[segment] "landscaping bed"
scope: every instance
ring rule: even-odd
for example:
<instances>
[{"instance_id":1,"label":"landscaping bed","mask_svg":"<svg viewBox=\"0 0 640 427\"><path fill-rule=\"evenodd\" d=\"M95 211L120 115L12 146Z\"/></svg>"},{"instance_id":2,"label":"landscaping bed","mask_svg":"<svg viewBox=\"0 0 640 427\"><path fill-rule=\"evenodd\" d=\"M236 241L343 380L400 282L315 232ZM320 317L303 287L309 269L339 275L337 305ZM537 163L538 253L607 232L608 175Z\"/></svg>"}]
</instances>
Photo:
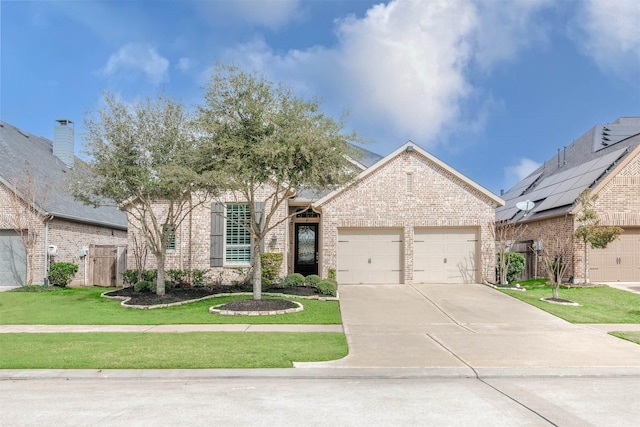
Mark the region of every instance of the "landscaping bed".
<instances>
[{"instance_id":1,"label":"landscaping bed","mask_svg":"<svg viewBox=\"0 0 640 427\"><path fill-rule=\"evenodd\" d=\"M138 292L132 287L128 287L104 293L106 297L125 297L130 298L124 305L150 306L176 303L197 300L221 294L244 293L252 293L253 289L251 285L211 285L213 286L199 287L176 288L165 291L165 295L160 296L152 292L147 291L143 292ZM319 291L316 287L296 286L289 286L284 288L280 287L262 287L262 293L276 293L297 296L321 296ZM244 303L246 307L252 303L255 310L268 310L279 309L273 306L275 300L269 300L266 299L257 301Z\"/></svg>"}]
</instances>

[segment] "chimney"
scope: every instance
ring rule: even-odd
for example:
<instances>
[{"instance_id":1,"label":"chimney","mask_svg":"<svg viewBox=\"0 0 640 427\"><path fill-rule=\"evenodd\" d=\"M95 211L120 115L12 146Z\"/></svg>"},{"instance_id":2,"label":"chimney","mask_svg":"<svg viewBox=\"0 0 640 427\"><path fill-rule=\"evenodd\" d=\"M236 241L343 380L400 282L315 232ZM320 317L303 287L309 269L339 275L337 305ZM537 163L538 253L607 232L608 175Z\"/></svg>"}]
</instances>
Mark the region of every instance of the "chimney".
<instances>
[{"instance_id":1,"label":"chimney","mask_svg":"<svg viewBox=\"0 0 640 427\"><path fill-rule=\"evenodd\" d=\"M54 127L53 154L65 164L69 167L73 167L74 161L74 129L72 121L65 119L60 119L55 121L59 124Z\"/></svg>"}]
</instances>

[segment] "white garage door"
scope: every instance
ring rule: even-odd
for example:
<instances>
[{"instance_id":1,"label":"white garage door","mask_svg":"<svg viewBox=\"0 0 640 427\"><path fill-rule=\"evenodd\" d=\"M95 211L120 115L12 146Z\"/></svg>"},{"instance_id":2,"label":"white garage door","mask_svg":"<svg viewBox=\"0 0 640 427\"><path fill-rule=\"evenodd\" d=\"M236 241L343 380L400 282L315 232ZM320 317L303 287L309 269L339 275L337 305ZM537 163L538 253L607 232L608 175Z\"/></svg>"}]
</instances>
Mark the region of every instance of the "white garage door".
<instances>
[{"instance_id":1,"label":"white garage door","mask_svg":"<svg viewBox=\"0 0 640 427\"><path fill-rule=\"evenodd\" d=\"M397 284L402 282L402 254L403 250L402 233L401 229L383 229L372 228L368 229L340 229L338 232L337 281L342 284L368 283L373 284Z\"/></svg>"},{"instance_id":2,"label":"white garage door","mask_svg":"<svg viewBox=\"0 0 640 427\"><path fill-rule=\"evenodd\" d=\"M0 286L21 286L25 284L26 278L26 253L20 237L12 230L0 230Z\"/></svg>"},{"instance_id":3,"label":"white garage door","mask_svg":"<svg viewBox=\"0 0 640 427\"><path fill-rule=\"evenodd\" d=\"M640 282L640 229L625 229L618 239L611 243L604 249L590 249L589 258L589 280L593 282L605 282L609 281L614 282ZM576 275L583 276L576 271Z\"/></svg>"},{"instance_id":4,"label":"white garage door","mask_svg":"<svg viewBox=\"0 0 640 427\"><path fill-rule=\"evenodd\" d=\"M414 283L475 283L477 279L477 263L478 243L477 230L472 228L427 228L423 229L416 229L414 233Z\"/></svg>"}]
</instances>

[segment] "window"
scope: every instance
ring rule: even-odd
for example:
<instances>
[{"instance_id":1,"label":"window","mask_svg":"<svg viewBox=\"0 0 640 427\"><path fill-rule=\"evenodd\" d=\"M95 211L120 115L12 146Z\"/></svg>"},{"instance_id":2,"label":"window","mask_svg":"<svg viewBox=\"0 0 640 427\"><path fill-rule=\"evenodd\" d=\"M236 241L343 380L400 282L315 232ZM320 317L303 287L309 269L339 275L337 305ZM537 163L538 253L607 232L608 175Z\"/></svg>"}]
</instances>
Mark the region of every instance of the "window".
<instances>
[{"instance_id":1,"label":"window","mask_svg":"<svg viewBox=\"0 0 640 427\"><path fill-rule=\"evenodd\" d=\"M175 225L169 224L165 224L163 227L163 231L167 236L166 249L169 250L175 250L176 246L175 235Z\"/></svg>"},{"instance_id":2,"label":"window","mask_svg":"<svg viewBox=\"0 0 640 427\"><path fill-rule=\"evenodd\" d=\"M250 233L245 227L249 225L250 221L250 211L248 203L235 203L226 205L225 242L225 263L233 265L246 265L251 263L251 237Z\"/></svg>"}]
</instances>

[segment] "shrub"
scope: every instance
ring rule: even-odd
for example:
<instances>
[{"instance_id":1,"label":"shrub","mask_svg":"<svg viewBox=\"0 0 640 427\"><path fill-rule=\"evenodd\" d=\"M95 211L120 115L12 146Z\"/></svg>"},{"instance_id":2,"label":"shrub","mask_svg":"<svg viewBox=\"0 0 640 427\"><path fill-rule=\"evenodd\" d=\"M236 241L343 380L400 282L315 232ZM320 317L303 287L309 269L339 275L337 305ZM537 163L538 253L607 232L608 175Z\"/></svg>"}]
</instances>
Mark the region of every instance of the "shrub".
<instances>
[{"instance_id":1,"label":"shrub","mask_svg":"<svg viewBox=\"0 0 640 427\"><path fill-rule=\"evenodd\" d=\"M188 277L188 271L177 269L171 269L166 272L168 277L173 283L177 285L184 286L189 284Z\"/></svg>"},{"instance_id":2,"label":"shrub","mask_svg":"<svg viewBox=\"0 0 640 427\"><path fill-rule=\"evenodd\" d=\"M205 276L207 272L208 274L209 269L194 269L190 271L191 278L191 282L192 286L199 287L201 287L205 285Z\"/></svg>"},{"instance_id":3,"label":"shrub","mask_svg":"<svg viewBox=\"0 0 640 427\"><path fill-rule=\"evenodd\" d=\"M313 287L317 287L317 285L322 279L317 275L310 275L305 277L305 286Z\"/></svg>"},{"instance_id":4,"label":"shrub","mask_svg":"<svg viewBox=\"0 0 640 427\"><path fill-rule=\"evenodd\" d=\"M328 279L335 280L337 279L336 270L337 269L331 268L328 271Z\"/></svg>"},{"instance_id":5,"label":"shrub","mask_svg":"<svg viewBox=\"0 0 640 427\"><path fill-rule=\"evenodd\" d=\"M138 270L129 269L122 272L123 280L125 287L129 287L135 285L138 281Z\"/></svg>"},{"instance_id":6,"label":"shrub","mask_svg":"<svg viewBox=\"0 0 640 427\"><path fill-rule=\"evenodd\" d=\"M153 285L154 288L155 286L156 285L152 282L144 280L140 281L139 281L134 284L134 290L137 292L150 292Z\"/></svg>"},{"instance_id":7,"label":"shrub","mask_svg":"<svg viewBox=\"0 0 640 427\"><path fill-rule=\"evenodd\" d=\"M287 287L299 286L303 286L305 282L304 276L302 274L298 273L294 273L287 276L284 281L284 286Z\"/></svg>"},{"instance_id":8,"label":"shrub","mask_svg":"<svg viewBox=\"0 0 640 427\"><path fill-rule=\"evenodd\" d=\"M337 283L335 280L331 279L327 279L320 281L317 285L318 290L319 290L322 295L330 296L334 296L334 298L337 294Z\"/></svg>"},{"instance_id":9,"label":"shrub","mask_svg":"<svg viewBox=\"0 0 640 427\"><path fill-rule=\"evenodd\" d=\"M64 287L69 284L73 277L78 271L78 265L73 263L62 262L58 262L50 265L49 274L49 281L51 284L58 285Z\"/></svg>"},{"instance_id":10,"label":"shrub","mask_svg":"<svg viewBox=\"0 0 640 427\"><path fill-rule=\"evenodd\" d=\"M261 253L262 277L262 284L268 286L273 284L278 283L279 275L281 267L283 260L283 253Z\"/></svg>"},{"instance_id":11,"label":"shrub","mask_svg":"<svg viewBox=\"0 0 640 427\"><path fill-rule=\"evenodd\" d=\"M156 280L157 276L157 270L144 270L142 273L142 280L145 281L153 282Z\"/></svg>"},{"instance_id":12,"label":"shrub","mask_svg":"<svg viewBox=\"0 0 640 427\"><path fill-rule=\"evenodd\" d=\"M501 257L506 255L507 273L507 282L510 283L516 281L525 268L525 258L523 254L515 252L507 252L505 253L499 253L498 255L496 271L497 273L497 277L501 277L500 272L501 264Z\"/></svg>"}]
</instances>

